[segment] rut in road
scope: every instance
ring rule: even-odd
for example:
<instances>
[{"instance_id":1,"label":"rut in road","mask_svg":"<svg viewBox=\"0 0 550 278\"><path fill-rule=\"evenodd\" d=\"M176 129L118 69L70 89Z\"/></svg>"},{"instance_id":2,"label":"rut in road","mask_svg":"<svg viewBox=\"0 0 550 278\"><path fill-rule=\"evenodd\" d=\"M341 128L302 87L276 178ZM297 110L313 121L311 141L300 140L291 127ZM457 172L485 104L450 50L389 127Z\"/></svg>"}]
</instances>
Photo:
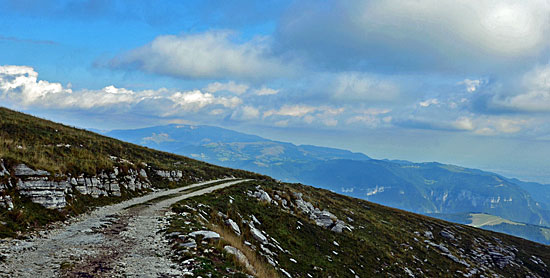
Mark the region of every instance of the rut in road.
<instances>
[{"instance_id":1,"label":"rut in road","mask_svg":"<svg viewBox=\"0 0 550 278\"><path fill-rule=\"evenodd\" d=\"M47 232L44 236L25 241L14 240L0 245L0 250L6 258L5 262L0 263L0 277L166 277L181 277L183 273L169 258L170 248L160 232L168 224L166 216L171 205L183 199L204 194L249 180L232 180L219 184L214 184L224 180L214 180L171 190L156 192L116 204L99 208L88 214L80 216L78 220L66 226ZM205 188L209 183L214 185Z\"/></svg>"}]
</instances>

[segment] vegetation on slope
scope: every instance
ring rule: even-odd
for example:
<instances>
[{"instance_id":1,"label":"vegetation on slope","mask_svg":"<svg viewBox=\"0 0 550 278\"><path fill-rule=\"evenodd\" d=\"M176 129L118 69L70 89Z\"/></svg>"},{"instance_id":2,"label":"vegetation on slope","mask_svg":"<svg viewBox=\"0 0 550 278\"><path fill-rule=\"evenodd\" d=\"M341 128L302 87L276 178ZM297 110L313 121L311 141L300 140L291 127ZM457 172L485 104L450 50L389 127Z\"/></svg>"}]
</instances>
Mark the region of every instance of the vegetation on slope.
<instances>
[{"instance_id":1,"label":"vegetation on slope","mask_svg":"<svg viewBox=\"0 0 550 278\"><path fill-rule=\"evenodd\" d=\"M282 278L288 273L293 277L398 277L413 275L420 277L492 276L499 275L510 277L549 277L550 273L547 266L550 262L550 247L513 237L415 214L340 195L327 191L297 184L288 184L266 181L258 182L255 181L225 189L218 193L195 197L175 205L173 211L178 214L172 218L172 224L169 231L178 258L198 254L213 264L225 262L224 243L212 242L209 248L217 251L205 253L184 244L193 228L183 224L189 222L202 223L198 230L208 225L232 231L227 224L228 218L238 224L241 232L240 241L263 260L264 264L273 263ZM321 210L326 210L353 226L352 230L339 233L317 225L313 219L302 213L296 204L296 193L302 193L305 200ZM261 189L272 197L276 195L289 204L288 209L284 209L281 202L275 201L267 202L259 200L250 193ZM262 243L251 231L250 222L256 222L256 226L269 241Z\"/></svg>"},{"instance_id":2,"label":"vegetation on slope","mask_svg":"<svg viewBox=\"0 0 550 278\"><path fill-rule=\"evenodd\" d=\"M232 175L240 177L258 176L246 171L225 168L202 162L182 156L154 150L144 147L124 142L87 131L41 119L0 107L0 155L8 164L12 161L26 164L34 168L47 170L53 173L77 175L81 173L95 175L106 169L112 169L116 162L109 158L115 156L132 162L136 165L143 163L150 165L157 169L179 169L192 174L197 177L209 179L225 175Z\"/></svg>"},{"instance_id":3,"label":"vegetation on slope","mask_svg":"<svg viewBox=\"0 0 550 278\"><path fill-rule=\"evenodd\" d=\"M183 171L183 178L178 182L171 182L149 173L149 178L154 187L178 187L201 180L207 180L231 176L238 177L263 179L267 177L245 171L224 168L174 154L158 151L128 143L83 130L52 122L0 107L0 158L8 170L22 163L34 169L41 169L50 172L52 179L63 180L69 176L76 177L80 175L95 176L104 171L109 172L116 166L125 174L131 169L136 170L141 166L147 165L154 169ZM0 184L13 184L5 190L0 190L0 196L10 196L15 207L11 210L0 207L0 237L14 236L19 232L55 221L64 219L68 216L81 213L94 206L98 206L120 201L141 194L121 188L122 197L105 197L95 198L75 192L73 197L68 201L68 206L61 210L49 210L37 204L32 203L30 199L19 194L15 186L17 178L13 176L0 176Z\"/></svg>"}]
</instances>

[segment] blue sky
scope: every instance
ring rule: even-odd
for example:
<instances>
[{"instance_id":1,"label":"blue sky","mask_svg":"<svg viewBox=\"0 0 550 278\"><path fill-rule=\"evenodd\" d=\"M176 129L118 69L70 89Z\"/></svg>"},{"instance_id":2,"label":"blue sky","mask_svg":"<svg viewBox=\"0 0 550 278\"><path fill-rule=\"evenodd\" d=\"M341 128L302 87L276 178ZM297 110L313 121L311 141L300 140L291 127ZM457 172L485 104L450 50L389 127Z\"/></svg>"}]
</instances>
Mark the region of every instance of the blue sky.
<instances>
[{"instance_id":1,"label":"blue sky","mask_svg":"<svg viewBox=\"0 0 550 278\"><path fill-rule=\"evenodd\" d=\"M0 1L0 105L81 127L103 129L140 127L178 122L221 126L280 140L337 147L363 152L376 158L406 159L416 161L438 161L495 171L509 176L550 183L550 30L550 4L547 0L503 1L483 0L424 0L404 2L395 0L339 1L230 1L119 1L96 0L62 1Z\"/></svg>"}]
</instances>

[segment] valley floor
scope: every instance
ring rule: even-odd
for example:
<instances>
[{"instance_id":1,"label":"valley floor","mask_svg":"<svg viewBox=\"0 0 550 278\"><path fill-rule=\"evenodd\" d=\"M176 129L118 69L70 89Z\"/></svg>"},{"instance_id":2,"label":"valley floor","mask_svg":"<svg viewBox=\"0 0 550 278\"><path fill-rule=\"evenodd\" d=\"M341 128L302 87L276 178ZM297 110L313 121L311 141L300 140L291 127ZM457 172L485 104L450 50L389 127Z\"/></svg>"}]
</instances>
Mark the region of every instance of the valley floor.
<instances>
[{"instance_id":1,"label":"valley floor","mask_svg":"<svg viewBox=\"0 0 550 278\"><path fill-rule=\"evenodd\" d=\"M137 198L113 205L102 207L72 220L70 224L64 225L51 230L43 231L27 240L11 240L0 243L0 252L4 257L4 262L0 262L0 277L179 277L183 275L182 270L169 259L170 247L161 232L168 224L165 216L170 214L170 205L187 198L204 194L242 182L244 180L214 180L171 190L159 191Z\"/></svg>"}]
</instances>

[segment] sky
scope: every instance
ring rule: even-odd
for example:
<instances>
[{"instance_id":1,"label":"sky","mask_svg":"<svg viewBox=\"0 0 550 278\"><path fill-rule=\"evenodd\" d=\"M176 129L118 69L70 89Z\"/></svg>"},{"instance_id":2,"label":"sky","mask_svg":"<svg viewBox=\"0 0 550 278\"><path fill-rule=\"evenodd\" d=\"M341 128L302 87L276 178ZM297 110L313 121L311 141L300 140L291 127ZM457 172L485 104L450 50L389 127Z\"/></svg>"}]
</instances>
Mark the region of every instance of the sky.
<instances>
[{"instance_id":1,"label":"sky","mask_svg":"<svg viewBox=\"0 0 550 278\"><path fill-rule=\"evenodd\" d=\"M101 130L134 128L172 123L206 124L224 127L277 140L342 148L364 153L375 158L404 159L414 161L436 161L487 170L526 180L550 183L550 2L546 0L452 0L278 1L200 1L80 0L76 1L0 0L0 105L70 125Z\"/></svg>"}]
</instances>

